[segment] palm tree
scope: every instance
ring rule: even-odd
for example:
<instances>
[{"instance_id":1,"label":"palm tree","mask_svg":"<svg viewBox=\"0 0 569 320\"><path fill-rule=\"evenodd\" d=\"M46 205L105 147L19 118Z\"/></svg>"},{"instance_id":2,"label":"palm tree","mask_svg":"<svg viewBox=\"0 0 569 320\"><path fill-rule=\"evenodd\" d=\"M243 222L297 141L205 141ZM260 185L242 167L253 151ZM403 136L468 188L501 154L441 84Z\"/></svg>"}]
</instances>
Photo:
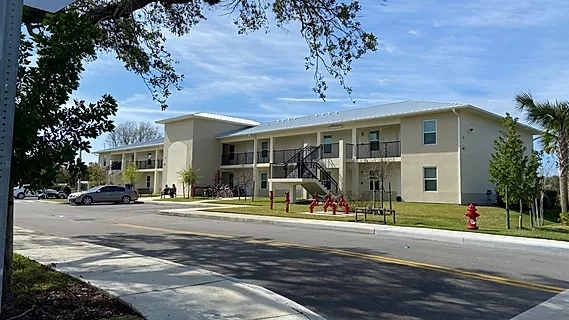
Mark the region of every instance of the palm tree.
<instances>
[{"instance_id":1,"label":"palm tree","mask_svg":"<svg viewBox=\"0 0 569 320\"><path fill-rule=\"evenodd\" d=\"M539 136L545 152L557 155L557 160L559 173L560 187L560 202L562 212L567 212L569 204L568 184L569 170L569 101L559 101L551 102L547 100L542 102L536 102L530 93L521 93L516 96L517 107L518 111L526 111L526 120L531 124L536 124L542 127L543 131Z\"/></svg>"}]
</instances>

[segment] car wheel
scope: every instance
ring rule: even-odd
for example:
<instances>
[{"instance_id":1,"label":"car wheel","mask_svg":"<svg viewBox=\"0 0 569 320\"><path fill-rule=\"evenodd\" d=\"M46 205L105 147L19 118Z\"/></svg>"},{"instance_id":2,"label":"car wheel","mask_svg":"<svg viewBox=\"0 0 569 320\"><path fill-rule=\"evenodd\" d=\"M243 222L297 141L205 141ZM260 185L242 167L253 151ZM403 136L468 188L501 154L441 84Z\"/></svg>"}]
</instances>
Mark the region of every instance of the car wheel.
<instances>
[{"instance_id":1,"label":"car wheel","mask_svg":"<svg viewBox=\"0 0 569 320\"><path fill-rule=\"evenodd\" d=\"M23 199L25 198L25 194L21 192L22 193L18 193L16 197L18 199Z\"/></svg>"},{"instance_id":2,"label":"car wheel","mask_svg":"<svg viewBox=\"0 0 569 320\"><path fill-rule=\"evenodd\" d=\"M121 199L121 203L125 204L129 204L131 202L131 198L130 197L125 195L125 197L124 195Z\"/></svg>"},{"instance_id":3,"label":"car wheel","mask_svg":"<svg viewBox=\"0 0 569 320\"><path fill-rule=\"evenodd\" d=\"M93 200L93 198L89 196L86 196L82 199L81 203L85 205L89 205L92 204Z\"/></svg>"}]
</instances>

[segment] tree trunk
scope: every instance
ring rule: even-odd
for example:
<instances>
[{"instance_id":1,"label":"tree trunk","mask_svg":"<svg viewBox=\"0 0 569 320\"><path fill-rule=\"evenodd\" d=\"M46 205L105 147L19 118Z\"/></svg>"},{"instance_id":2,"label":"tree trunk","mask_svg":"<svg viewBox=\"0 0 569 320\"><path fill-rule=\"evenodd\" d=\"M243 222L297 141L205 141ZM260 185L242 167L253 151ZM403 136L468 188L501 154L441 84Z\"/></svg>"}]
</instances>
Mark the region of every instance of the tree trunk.
<instances>
[{"instance_id":1,"label":"tree trunk","mask_svg":"<svg viewBox=\"0 0 569 320\"><path fill-rule=\"evenodd\" d=\"M519 202L520 209L519 207L519 211L518 228L521 230L523 227L523 203L521 199Z\"/></svg>"},{"instance_id":2,"label":"tree trunk","mask_svg":"<svg viewBox=\"0 0 569 320\"><path fill-rule=\"evenodd\" d=\"M559 137L558 140L557 158L559 175L560 188L559 192L560 204L562 212L568 212L569 202L568 176L569 172L569 149L569 141L566 141L565 137Z\"/></svg>"},{"instance_id":3,"label":"tree trunk","mask_svg":"<svg viewBox=\"0 0 569 320\"><path fill-rule=\"evenodd\" d=\"M13 231L14 209L14 201L13 192L9 191L9 197L7 217L6 232L4 257L3 284L2 293L2 297L4 301L9 301L12 299L13 269ZM14 186L11 182L9 186Z\"/></svg>"},{"instance_id":4,"label":"tree trunk","mask_svg":"<svg viewBox=\"0 0 569 320\"><path fill-rule=\"evenodd\" d=\"M540 226L543 226L544 222L544 202L545 194L543 190L543 188L540 192L540 216L539 218L540 222Z\"/></svg>"},{"instance_id":5,"label":"tree trunk","mask_svg":"<svg viewBox=\"0 0 569 320\"><path fill-rule=\"evenodd\" d=\"M530 223L530 227L533 228L534 228L535 224L535 214L536 216L534 205L532 200L530 200L529 203L529 209Z\"/></svg>"}]
</instances>

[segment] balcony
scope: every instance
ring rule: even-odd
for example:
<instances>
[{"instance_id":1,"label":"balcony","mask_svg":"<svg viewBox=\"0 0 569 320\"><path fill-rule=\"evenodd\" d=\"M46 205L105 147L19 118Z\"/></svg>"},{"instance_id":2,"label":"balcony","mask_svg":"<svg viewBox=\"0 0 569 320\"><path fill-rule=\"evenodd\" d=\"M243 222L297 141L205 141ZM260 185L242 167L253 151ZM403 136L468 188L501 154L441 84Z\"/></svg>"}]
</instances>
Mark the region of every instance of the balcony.
<instances>
[{"instance_id":1,"label":"balcony","mask_svg":"<svg viewBox=\"0 0 569 320\"><path fill-rule=\"evenodd\" d=\"M357 153L357 159L379 158L400 157L401 155L401 141L380 142L374 142L359 144L356 147Z\"/></svg>"},{"instance_id":2,"label":"balcony","mask_svg":"<svg viewBox=\"0 0 569 320\"><path fill-rule=\"evenodd\" d=\"M270 161L270 157L269 150L260 150L262 151L258 151L257 158L257 163L269 163Z\"/></svg>"},{"instance_id":3,"label":"balcony","mask_svg":"<svg viewBox=\"0 0 569 320\"><path fill-rule=\"evenodd\" d=\"M254 157L254 153L252 152L245 152L241 153L237 153L223 154L221 156L221 165L236 165L253 164Z\"/></svg>"},{"instance_id":4,"label":"balcony","mask_svg":"<svg viewBox=\"0 0 569 320\"><path fill-rule=\"evenodd\" d=\"M273 162L278 164L280 163L284 163L290 159L294 156L300 151L302 150L302 148L298 148L296 149L292 149L274 150L273 153Z\"/></svg>"},{"instance_id":5,"label":"balcony","mask_svg":"<svg viewBox=\"0 0 569 320\"><path fill-rule=\"evenodd\" d=\"M132 161L127 161L127 166L134 162L137 168L137 169L142 170L155 169L157 164L160 164L159 168L163 167L162 166L163 161L162 159L156 160L152 160L148 159L150 160Z\"/></svg>"},{"instance_id":6,"label":"balcony","mask_svg":"<svg viewBox=\"0 0 569 320\"><path fill-rule=\"evenodd\" d=\"M111 165L110 166L110 170L121 170L122 162L123 161L112 161Z\"/></svg>"},{"instance_id":7,"label":"balcony","mask_svg":"<svg viewBox=\"0 0 569 320\"><path fill-rule=\"evenodd\" d=\"M332 143L328 144L322 144L321 153L321 159L339 158L339 143Z\"/></svg>"},{"instance_id":8,"label":"balcony","mask_svg":"<svg viewBox=\"0 0 569 320\"><path fill-rule=\"evenodd\" d=\"M163 168L163 159L158 159L157 161L156 159L157 168Z\"/></svg>"}]
</instances>

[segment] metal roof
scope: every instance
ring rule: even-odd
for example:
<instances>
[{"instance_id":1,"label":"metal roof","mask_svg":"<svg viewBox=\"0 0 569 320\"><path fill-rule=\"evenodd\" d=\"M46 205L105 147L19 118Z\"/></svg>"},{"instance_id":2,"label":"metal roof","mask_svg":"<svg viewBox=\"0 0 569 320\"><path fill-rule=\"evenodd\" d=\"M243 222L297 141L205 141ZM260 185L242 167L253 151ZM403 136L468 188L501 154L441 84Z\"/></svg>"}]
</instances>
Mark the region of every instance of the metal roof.
<instances>
[{"instance_id":1,"label":"metal roof","mask_svg":"<svg viewBox=\"0 0 569 320\"><path fill-rule=\"evenodd\" d=\"M193 118L202 118L219 121L238 124L246 126L256 126L260 124L259 122L252 120L213 113L205 112L197 112L199 113L194 113L180 116L161 120L156 121L157 124L164 124L172 122L185 120Z\"/></svg>"},{"instance_id":2,"label":"metal roof","mask_svg":"<svg viewBox=\"0 0 569 320\"><path fill-rule=\"evenodd\" d=\"M98 154L96 153L103 153L117 151L126 150L136 148L150 147L155 146L159 146L164 144L164 139L163 137L161 138L155 139L147 141L135 143L133 144L117 147L113 148L105 149L103 149L92 153Z\"/></svg>"},{"instance_id":3,"label":"metal roof","mask_svg":"<svg viewBox=\"0 0 569 320\"><path fill-rule=\"evenodd\" d=\"M423 101L404 101L399 102L367 107L315 114L306 116L295 117L262 123L254 127L241 129L223 133L216 135L216 138L232 137L262 133L266 132L298 128L322 125L328 125L347 122L379 118L408 115L426 112L433 112L445 110L450 110L454 108L466 107L469 105L458 103L435 102Z\"/></svg>"}]
</instances>

